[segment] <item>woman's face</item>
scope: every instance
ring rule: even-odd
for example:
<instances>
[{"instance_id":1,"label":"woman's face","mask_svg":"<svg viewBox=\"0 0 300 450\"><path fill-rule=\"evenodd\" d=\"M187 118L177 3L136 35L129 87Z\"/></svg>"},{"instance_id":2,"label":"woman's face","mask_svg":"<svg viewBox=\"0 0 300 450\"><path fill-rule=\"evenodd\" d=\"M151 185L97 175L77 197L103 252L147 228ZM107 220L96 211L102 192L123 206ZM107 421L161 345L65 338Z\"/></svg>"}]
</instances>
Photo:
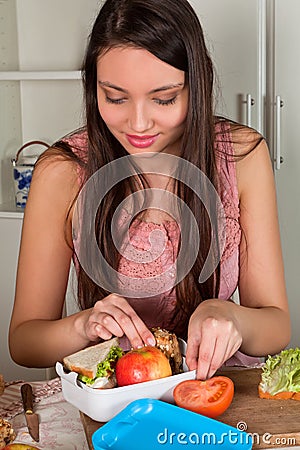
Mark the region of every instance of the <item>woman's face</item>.
<instances>
[{"instance_id":1,"label":"woman's face","mask_svg":"<svg viewBox=\"0 0 300 450\"><path fill-rule=\"evenodd\" d=\"M185 83L185 73L165 63L146 50L129 47L112 48L98 59L97 68L97 95L99 112L110 131L130 154L137 154L147 152L162 152L179 155L180 143L184 130L188 104L188 88Z\"/></svg>"}]
</instances>

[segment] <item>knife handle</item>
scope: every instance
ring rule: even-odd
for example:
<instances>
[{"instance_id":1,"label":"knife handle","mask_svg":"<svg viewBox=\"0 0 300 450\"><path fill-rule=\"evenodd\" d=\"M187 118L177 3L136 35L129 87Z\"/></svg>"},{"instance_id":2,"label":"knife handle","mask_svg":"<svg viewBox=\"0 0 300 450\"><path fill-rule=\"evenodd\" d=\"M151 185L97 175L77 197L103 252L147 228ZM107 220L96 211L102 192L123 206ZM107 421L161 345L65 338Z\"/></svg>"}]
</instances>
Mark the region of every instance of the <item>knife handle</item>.
<instances>
[{"instance_id":1,"label":"knife handle","mask_svg":"<svg viewBox=\"0 0 300 450\"><path fill-rule=\"evenodd\" d=\"M33 413L33 396L32 387L30 384L26 383L21 386L21 393L24 409L26 413Z\"/></svg>"}]
</instances>

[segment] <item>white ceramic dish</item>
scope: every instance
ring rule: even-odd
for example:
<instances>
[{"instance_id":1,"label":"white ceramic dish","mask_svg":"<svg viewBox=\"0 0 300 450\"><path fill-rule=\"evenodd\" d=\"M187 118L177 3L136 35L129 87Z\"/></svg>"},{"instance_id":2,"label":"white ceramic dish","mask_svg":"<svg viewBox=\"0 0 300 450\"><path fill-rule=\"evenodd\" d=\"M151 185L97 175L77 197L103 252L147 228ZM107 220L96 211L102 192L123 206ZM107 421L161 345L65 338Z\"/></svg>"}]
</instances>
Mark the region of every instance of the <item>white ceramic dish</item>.
<instances>
[{"instance_id":1,"label":"white ceramic dish","mask_svg":"<svg viewBox=\"0 0 300 450\"><path fill-rule=\"evenodd\" d=\"M65 372L63 366L60 362L56 362L56 370L61 379L62 385L62 392L65 399L95 421L106 422L112 418L127 406L131 402L138 399L145 398L159 399L173 404L173 389L181 381L195 378L196 371L188 371L184 358L184 373L160 379L128 386L99 390L90 388L77 379L77 373L73 372ZM180 341L181 350L183 355L185 355L186 344L184 341Z\"/></svg>"}]
</instances>

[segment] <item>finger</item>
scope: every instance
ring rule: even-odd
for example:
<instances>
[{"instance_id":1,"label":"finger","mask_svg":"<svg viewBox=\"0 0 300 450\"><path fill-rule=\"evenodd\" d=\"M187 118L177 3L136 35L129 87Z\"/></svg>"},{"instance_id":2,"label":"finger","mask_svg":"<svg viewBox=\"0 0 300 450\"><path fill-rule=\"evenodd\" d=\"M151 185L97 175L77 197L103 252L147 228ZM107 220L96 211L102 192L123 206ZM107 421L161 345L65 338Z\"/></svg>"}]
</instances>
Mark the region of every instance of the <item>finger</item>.
<instances>
[{"instance_id":1,"label":"finger","mask_svg":"<svg viewBox=\"0 0 300 450\"><path fill-rule=\"evenodd\" d=\"M198 357L197 372L197 378L203 380L207 379L209 375L211 365L215 351L216 346L216 342L218 334L218 321L214 318L209 318L205 319L202 325L201 341L199 347Z\"/></svg>"},{"instance_id":2,"label":"finger","mask_svg":"<svg viewBox=\"0 0 300 450\"><path fill-rule=\"evenodd\" d=\"M224 359L224 362L226 362L232 355L238 351L242 343L242 339L241 336L238 335L237 337L232 339L228 344L228 345Z\"/></svg>"},{"instance_id":3,"label":"finger","mask_svg":"<svg viewBox=\"0 0 300 450\"><path fill-rule=\"evenodd\" d=\"M124 298L114 294L113 297L113 302L119 310L118 316L115 316L119 324L128 338L133 348L134 347L139 347L145 345L154 346L156 342L154 336L146 325L141 318L137 315L135 311L128 302ZM126 316L130 317L131 323L129 323Z\"/></svg>"},{"instance_id":4,"label":"finger","mask_svg":"<svg viewBox=\"0 0 300 450\"><path fill-rule=\"evenodd\" d=\"M237 331L232 328L232 323L227 323L226 329L222 328L222 333L220 328L218 335L216 336L215 347L211 360L209 370L207 374L208 378L212 377L215 373L227 360L231 356L237 351L241 344L241 338Z\"/></svg>"},{"instance_id":5,"label":"finger","mask_svg":"<svg viewBox=\"0 0 300 450\"><path fill-rule=\"evenodd\" d=\"M104 328L97 322L91 322L89 321L86 328L86 333L87 337L91 342L95 341L100 338L104 340L109 340L112 336L112 335L109 331Z\"/></svg>"},{"instance_id":6,"label":"finger","mask_svg":"<svg viewBox=\"0 0 300 450\"><path fill-rule=\"evenodd\" d=\"M215 373L223 364L226 360L226 355L228 354L230 345L228 340L226 338L218 336L217 338L216 338L214 351L211 359L209 368L207 374L207 378L208 378L212 377Z\"/></svg>"},{"instance_id":7,"label":"finger","mask_svg":"<svg viewBox=\"0 0 300 450\"><path fill-rule=\"evenodd\" d=\"M95 330L96 328L96 332L98 336L98 337L104 340L108 340L112 338L114 334L112 333L101 325L99 324L97 324Z\"/></svg>"},{"instance_id":8,"label":"finger","mask_svg":"<svg viewBox=\"0 0 300 450\"><path fill-rule=\"evenodd\" d=\"M127 310L127 313L119 309L116 309L114 317L120 327L129 340L132 347L134 348L141 347L145 345L155 345L155 340L152 334L149 330L144 323L134 311L132 312Z\"/></svg>"},{"instance_id":9,"label":"finger","mask_svg":"<svg viewBox=\"0 0 300 450\"><path fill-rule=\"evenodd\" d=\"M109 314L105 313L103 313L98 315L98 321L96 329L98 333L100 333L102 338L103 333L107 336L110 335L110 337L114 336L121 337L125 334L123 330L115 319L114 317Z\"/></svg>"},{"instance_id":10,"label":"finger","mask_svg":"<svg viewBox=\"0 0 300 450\"><path fill-rule=\"evenodd\" d=\"M237 351L241 344L242 340L240 335L236 329L231 321L220 324L216 340L215 349L211 362L208 377L213 376L216 371Z\"/></svg>"},{"instance_id":11,"label":"finger","mask_svg":"<svg viewBox=\"0 0 300 450\"><path fill-rule=\"evenodd\" d=\"M150 331L134 310L124 298L114 294L109 296L104 300L99 302L95 305L95 309L97 312L97 322L108 331L113 334L120 337L126 335L132 347L141 347L145 345L155 345L155 341L154 337ZM103 330L99 328L99 331L103 332Z\"/></svg>"},{"instance_id":12,"label":"finger","mask_svg":"<svg viewBox=\"0 0 300 450\"><path fill-rule=\"evenodd\" d=\"M195 332L189 328L188 333L187 345L186 354L186 363L190 371L191 370L196 370L197 368L199 351L199 347L201 338L201 334L195 334Z\"/></svg>"},{"instance_id":13,"label":"finger","mask_svg":"<svg viewBox=\"0 0 300 450\"><path fill-rule=\"evenodd\" d=\"M214 338L207 339L204 336L199 347L199 350L197 366L197 379L204 380L206 380L209 376L211 366L211 362L213 357L214 351L215 353L216 339Z\"/></svg>"}]
</instances>

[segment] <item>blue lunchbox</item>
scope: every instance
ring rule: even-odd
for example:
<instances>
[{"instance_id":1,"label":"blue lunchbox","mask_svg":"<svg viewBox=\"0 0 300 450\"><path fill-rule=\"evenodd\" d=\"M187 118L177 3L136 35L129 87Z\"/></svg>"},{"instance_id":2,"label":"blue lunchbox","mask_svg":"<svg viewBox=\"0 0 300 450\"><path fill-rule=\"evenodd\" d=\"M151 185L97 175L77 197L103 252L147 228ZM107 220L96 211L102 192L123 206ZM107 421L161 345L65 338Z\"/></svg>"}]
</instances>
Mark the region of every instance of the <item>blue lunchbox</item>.
<instances>
[{"instance_id":1,"label":"blue lunchbox","mask_svg":"<svg viewBox=\"0 0 300 450\"><path fill-rule=\"evenodd\" d=\"M227 450L247 450L252 448L252 439L250 435L233 427L218 421L184 409L160 400L144 398L132 402L112 419L92 434L92 442L95 450L160 450L168 449L176 450L201 448L210 449L217 447Z\"/></svg>"}]
</instances>

